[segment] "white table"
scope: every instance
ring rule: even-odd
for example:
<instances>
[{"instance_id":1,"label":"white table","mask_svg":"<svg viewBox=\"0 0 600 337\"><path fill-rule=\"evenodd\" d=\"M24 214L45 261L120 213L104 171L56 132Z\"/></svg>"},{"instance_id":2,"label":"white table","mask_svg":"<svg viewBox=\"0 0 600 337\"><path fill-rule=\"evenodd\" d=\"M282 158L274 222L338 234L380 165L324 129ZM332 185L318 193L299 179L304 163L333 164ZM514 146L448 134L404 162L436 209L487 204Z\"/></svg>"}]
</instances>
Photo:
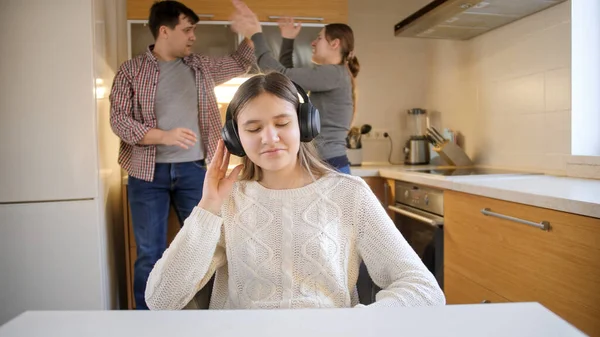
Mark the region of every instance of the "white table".
<instances>
[{"instance_id":1,"label":"white table","mask_svg":"<svg viewBox=\"0 0 600 337\"><path fill-rule=\"evenodd\" d=\"M493 304L459 305L429 308L374 309L367 308L345 309L257 310L213 311L165 311L161 312L123 311L40 311L26 312L0 327L0 337L82 337L86 336L99 337L135 336L152 337L156 336L249 337L307 337L328 336L358 337L375 336L379 337L394 336L512 336L543 337L562 336L586 336L578 330L538 303L506 303Z\"/></svg>"}]
</instances>

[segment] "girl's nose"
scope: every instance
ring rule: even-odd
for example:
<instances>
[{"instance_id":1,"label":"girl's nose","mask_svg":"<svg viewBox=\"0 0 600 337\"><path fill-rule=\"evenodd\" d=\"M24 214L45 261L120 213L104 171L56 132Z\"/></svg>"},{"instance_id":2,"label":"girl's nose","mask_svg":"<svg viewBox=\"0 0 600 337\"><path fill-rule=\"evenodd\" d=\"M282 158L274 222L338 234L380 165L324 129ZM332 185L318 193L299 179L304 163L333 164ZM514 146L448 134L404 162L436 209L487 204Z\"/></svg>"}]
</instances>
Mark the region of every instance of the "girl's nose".
<instances>
[{"instance_id":1,"label":"girl's nose","mask_svg":"<svg viewBox=\"0 0 600 337\"><path fill-rule=\"evenodd\" d=\"M268 126L263 129L263 135L262 133L263 141L262 139L263 144L273 144L278 142L279 141L278 130L273 126Z\"/></svg>"}]
</instances>

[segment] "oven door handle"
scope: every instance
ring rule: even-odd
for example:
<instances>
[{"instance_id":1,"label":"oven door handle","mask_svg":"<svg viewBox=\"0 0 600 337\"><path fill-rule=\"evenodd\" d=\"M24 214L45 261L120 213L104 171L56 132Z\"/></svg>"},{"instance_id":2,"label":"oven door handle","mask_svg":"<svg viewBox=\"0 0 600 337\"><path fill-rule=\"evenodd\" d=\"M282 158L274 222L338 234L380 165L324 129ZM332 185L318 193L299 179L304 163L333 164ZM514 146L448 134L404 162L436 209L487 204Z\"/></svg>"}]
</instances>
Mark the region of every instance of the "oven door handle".
<instances>
[{"instance_id":1,"label":"oven door handle","mask_svg":"<svg viewBox=\"0 0 600 337\"><path fill-rule=\"evenodd\" d=\"M400 205L391 206L391 205L387 207L394 212L408 217L415 220L431 225L433 227L438 227L444 224L443 218L433 215L408 207Z\"/></svg>"}]
</instances>

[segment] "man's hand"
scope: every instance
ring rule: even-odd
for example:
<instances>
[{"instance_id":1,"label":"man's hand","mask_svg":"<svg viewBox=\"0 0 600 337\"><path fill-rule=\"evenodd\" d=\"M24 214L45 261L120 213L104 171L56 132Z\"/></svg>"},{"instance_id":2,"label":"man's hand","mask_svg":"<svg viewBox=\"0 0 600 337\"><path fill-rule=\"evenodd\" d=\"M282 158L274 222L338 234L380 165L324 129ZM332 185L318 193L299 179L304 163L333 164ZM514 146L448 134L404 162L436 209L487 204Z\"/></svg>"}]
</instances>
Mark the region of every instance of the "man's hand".
<instances>
[{"instance_id":1,"label":"man's hand","mask_svg":"<svg viewBox=\"0 0 600 337\"><path fill-rule=\"evenodd\" d=\"M155 128L156 129L151 129L147 132L139 143L143 145L161 145L178 146L184 149L188 149L190 146L194 145L197 140L196 136L194 132L188 129L184 128L177 128L167 131L162 130Z\"/></svg>"},{"instance_id":2,"label":"man's hand","mask_svg":"<svg viewBox=\"0 0 600 337\"><path fill-rule=\"evenodd\" d=\"M262 32L262 28L258 19L256 15L250 9L245 3L240 0L232 0L235 10L231 18L232 26L233 31L237 33L241 34L249 40L254 34Z\"/></svg>"},{"instance_id":3,"label":"man's hand","mask_svg":"<svg viewBox=\"0 0 600 337\"><path fill-rule=\"evenodd\" d=\"M164 132L161 143L164 145L173 146L178 146L184 149L188 149L196 143L197 139L196 134L192 130L185 128L177 128L167 131L162 131Z\"/></svg>"}]
</instances>

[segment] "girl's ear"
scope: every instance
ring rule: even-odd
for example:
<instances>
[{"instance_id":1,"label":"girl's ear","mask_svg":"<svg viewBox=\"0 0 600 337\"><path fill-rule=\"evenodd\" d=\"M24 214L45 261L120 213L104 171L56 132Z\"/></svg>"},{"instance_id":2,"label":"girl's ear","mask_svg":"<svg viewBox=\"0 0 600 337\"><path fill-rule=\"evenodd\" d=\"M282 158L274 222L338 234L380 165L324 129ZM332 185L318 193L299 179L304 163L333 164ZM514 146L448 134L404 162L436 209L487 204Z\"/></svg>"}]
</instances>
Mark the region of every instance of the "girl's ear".
<instances>
[{"instance_id":1,"label":"girl's ear","mask_svg":"<svg viewBox=\"0 0 600 337\"><path fill-rule=\"evenodd\" d=\"M332 48L337 50L340 46L340 41L339 39L335 39L331 41L329 42L331 43L329 43Z\"/></svg>"}]
</instances>

